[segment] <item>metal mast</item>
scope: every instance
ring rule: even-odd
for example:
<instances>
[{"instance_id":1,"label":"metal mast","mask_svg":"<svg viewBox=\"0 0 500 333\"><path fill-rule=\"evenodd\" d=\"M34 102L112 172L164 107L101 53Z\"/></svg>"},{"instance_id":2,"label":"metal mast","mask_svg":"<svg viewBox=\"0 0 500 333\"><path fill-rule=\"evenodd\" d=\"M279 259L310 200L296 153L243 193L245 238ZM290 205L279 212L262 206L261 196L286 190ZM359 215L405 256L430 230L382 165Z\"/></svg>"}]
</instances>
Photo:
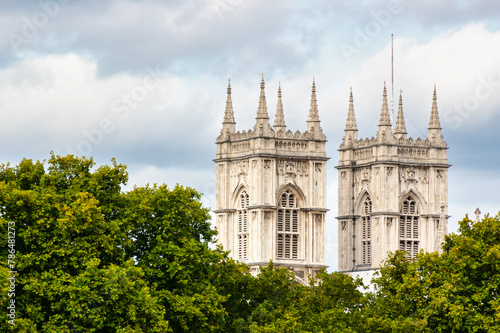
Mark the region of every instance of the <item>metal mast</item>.
<instances>
[{"instance_id":1,"label":"metal mast","mask_svg":"<svg viewBox=\"0 0 500 333\"><path fill-rule=\"evenodd\" d=\"M390 116L393 129L394 131L395 127L394 110L394 66L393 55L393 34L391 34L391 107Z\"/></svg>"}]
</instances>

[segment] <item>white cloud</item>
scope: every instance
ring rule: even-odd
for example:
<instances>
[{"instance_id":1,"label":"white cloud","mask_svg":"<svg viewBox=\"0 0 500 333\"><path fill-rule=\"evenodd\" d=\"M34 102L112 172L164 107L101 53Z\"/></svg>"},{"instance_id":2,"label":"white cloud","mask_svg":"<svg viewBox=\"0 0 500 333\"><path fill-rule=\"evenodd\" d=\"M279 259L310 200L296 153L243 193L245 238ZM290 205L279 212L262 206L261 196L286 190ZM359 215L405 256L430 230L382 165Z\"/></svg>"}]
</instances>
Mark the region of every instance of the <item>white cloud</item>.
<instances>
[{"instance_id":1,"label":"white cloud","mask_svg":"<svg viewBox=\"0 0 500 333\"><path fill-rule=\"evenodd\" d=\"M409 121L413 121L420 131L414 131L413 136L420 136L422 131L425 135L431 106L433 85L437 84L438 100L442 124L446 131L457 129L462 126L471 126L475 128L482 124L487 124L489 120L497 111L500 100L500 69L497 64L500 57L500 32L490 32L484 24L472 23L458 29L450 30L436 36L426 44L418 43L413 37L396 37L394 43L395 101L403 89L403 102L407 123L407 129L411 130ZM386 80L390 96L391 65L390 60L390 43L380 52L363 62L357 71L346 78L342 87L343 93L347 97L348 86L353 86L356 112L359 120L358 124L361 132L371 124L379 115L382 97L382 84ZM456 105L463 105L462 111L457 110ZM346 109L346 103L342 108Z\"/></svg>"}]
</instances>

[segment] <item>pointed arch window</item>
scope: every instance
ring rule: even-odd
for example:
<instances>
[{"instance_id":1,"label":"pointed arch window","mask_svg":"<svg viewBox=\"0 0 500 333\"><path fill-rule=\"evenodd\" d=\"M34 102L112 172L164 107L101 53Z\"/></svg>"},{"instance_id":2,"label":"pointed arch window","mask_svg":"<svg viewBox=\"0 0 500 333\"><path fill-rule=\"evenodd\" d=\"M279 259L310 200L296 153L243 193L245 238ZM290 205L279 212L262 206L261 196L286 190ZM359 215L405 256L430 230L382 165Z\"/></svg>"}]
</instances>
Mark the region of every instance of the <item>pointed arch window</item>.
<instances>
[{"instance_id":1,"label":"pointed arch window","mask_svg":"<svg viewBox=\"0 0 500 333\"><path fill-rule=\"evenodd\" d=\"M238 259L243 260L248 258L248 243L249 239L248 226L248 217L249 195L244 190L240 195L238 204L238 208L237 212L238 216L238 231L237 235L238 239Z\"/></svg>"},{"instance_id":2,"label":"pointed arch window","mask_svg":"<svg viewBox=\"0 0 500 333\"><path fill-rule=\"evenodd\" d=\"M371 264L372 253L371 250L371 224L372 202L370 198L371 197L367 197L364 203L363 209L361 217L362 227L362 240L361 238L362 246L362 264Z\"/></svg>"},{"instance_id":3,"label":"pointed arch window","mask_svg":"<svg viewBox=\"0 0 500 333\"><path fill-rule=\"evenodd\" d=\"M282 259L298 259L299 232L298 225L299 210L297 206L297 199L294 193L287 189L281 196L279 200L277 214L277 258Z\"/></svg>"},{"instance_id":4,"label":"pointed arch window","mask_svg":"<svg viewBox=\"0 0 500 333\"><path fill-rule=\"evenodd\" d=\"M403 202L400 210L399 231L399 250L407 252L407 258L416 258L419 250L419 216L418 207L416 201L409 195Z\"/></svg>"}]
</instances>

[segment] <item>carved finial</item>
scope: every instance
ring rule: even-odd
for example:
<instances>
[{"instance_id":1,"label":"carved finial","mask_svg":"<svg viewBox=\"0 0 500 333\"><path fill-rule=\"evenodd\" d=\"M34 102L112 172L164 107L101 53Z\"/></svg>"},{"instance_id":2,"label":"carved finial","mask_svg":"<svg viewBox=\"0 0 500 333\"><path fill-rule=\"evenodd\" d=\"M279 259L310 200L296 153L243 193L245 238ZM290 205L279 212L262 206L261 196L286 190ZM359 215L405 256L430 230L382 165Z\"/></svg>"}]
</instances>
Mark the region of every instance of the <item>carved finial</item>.
<instances>
[{"instance_id":1,"label":"carved finial","mask_svg":"<svg viewBox=\"0 0 500 333\"><path fill-rule=\"evenodd\" d=\"M313 78L311 98L310 107L309 113L307 121L307 131L311 136L311 138L324 140L326 138L324 135L320 126L320 122L319 118L317 102L316 97L316 87L314 78Z\"/></svg>"},{"instance_id":2,"label":"carved finial","mask_svg":"<svg viewBox=\"0 0 500 333\"><path fill-rule=\"evenodd\" d=\"M403 109L402 94L402 90L400 90L399 103L397 118L396 122L395 133L398 138L405 137L406 137L407 132L406 131L404 118Z\"/></svg>"},{"instance_id":3,"label":"carved finial","mask_svg":"<svg viewBox=\"0 0 500 333\"><path fill-rule=\"evenodd\" d=\"M262 73L262 77L260 85L260 91L259 104L257 112L256 123L254 127L254 135L261 137L269 137L274 135L273 131L269 123L269 117L267 112L267 108L265 92L265 84L263 75Z\"/></svg>"},{"instance_id":4,"label":"carved finial","mask_svg":"<svg viewBox=\"0 0 500 333\"><path fill-rule=\"evenodd\" d=\"M283 109L282 100L281 85L279 84L277 105L275 118L274 125L275 132L277 132L280 128L284 131L286 127L284 119L284 113Z\"/></svg>"},{"instance_id":5,"label":"carved finial","mask_svg":"<svg viewBox=\"0 0 500 333\"><path fill-rule=\"evenodd\" d=\"M437 101L436 85L434 85L433 99L431 111L431 115L428 129L441 129L438 112Z\"/></svg>"},{"instance_id":6,"label":"carved finial","mask_svg":"<svg viewBox=\"0 0 500 333\"><path fill-rule=\"evenodd\" d=\"M257 118L264 118L268 119L267 107L265 93L265 85L263 72L261 75L262 77L260 85L261 90L260 93L258 110L256 119Z\"/></svg>"},{"instance_id":7,"label":"carved finial","mask_svg":"<svg viewBox=\"0 0 500 333\"><path fill-rule=\"evenodd\" d=\"M378 127L379 126L391 126L391 122L390 121L388 105L387 100L387 94L386 85L384 81L383 98L383 102L382 106L380 119Z\"/></svg>"},{"instance_id":8,"label":"carved finial","mask_svg":"<svg viewBox=\"0 0 500 333\"><path fill-rule=\"evenodd\" d=\"M230 80L229 78L227 89L227 97L225 110L224 117L222 124L222 128L220 136L217 138L217 142L223 142L231 139L231 135L235 133L235 123L232 103L231 94L231 89Z\"/></svg>"},{"instance_id":9,"label":"carved finial","mask_svg":"<svg viewBox=\"0 0 500 333\"><path fill-rule=\"evenodd\" d=\"M310 108L309 112L308 121L319 121L318 108L317 109L316 90L315 81L313 77L312 90L311 97Z\"/></svg>"},{"instance_id":10,"label":"carved finial","mask_svg":"<svg viewBox=\"0 0 500 333\"><path fill-rule=\"evenodd\" d=\"M231 91L230 78L228 81L227 93L227 97L225 113L224 117L223 124L235 124L233 108L232 103L231 95Z\"/></svg>"},{"instance_id":11,"label":"carved finial","mask_svg":"<svg viewBox=\"0 0 500 333\"><path fill-rule=\"evenodd\" d=\"M346 124L345 131L353 131L351 130L357 131L357 127L356 123L355 114L353 103L353 99L352 86L350 89L349 105L347 119Z\"/></svg>"}]
</instances>

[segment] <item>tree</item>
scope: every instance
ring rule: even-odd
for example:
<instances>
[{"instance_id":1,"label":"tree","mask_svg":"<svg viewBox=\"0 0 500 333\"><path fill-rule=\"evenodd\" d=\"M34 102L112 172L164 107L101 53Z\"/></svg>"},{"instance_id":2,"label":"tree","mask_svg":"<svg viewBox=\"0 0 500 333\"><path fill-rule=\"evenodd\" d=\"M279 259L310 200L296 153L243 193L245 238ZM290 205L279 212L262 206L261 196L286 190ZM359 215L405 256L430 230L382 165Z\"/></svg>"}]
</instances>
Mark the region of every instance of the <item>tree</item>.
<instances>
[{"instance_id":1,"label":"tree","mask_svg":"<svg viewBox=\"0 0 500 333\"><path fill-rule=\"evenodd\" d=\"M305 330L312 332L355 332L362 331L364 326L364 319L361 312L366 305L366 298L362 291L364 287L361 278L354 279L350 276L346 274L338 272L329 274L323 269L317 274L316 279L312 281L307 293L305 293L303 298L300 303L301 321Z\"/></svg>"},{"instance_id":2,"label":"tree","mask_svg":"<svg viewBox=\"0 0 500 333\"><path fill-rule=\"evenodd\" d=\"M433 289L429 306L424 309L423 315L428 318L428 331L483 332L500 332L500 213L493 217L487 216L477 223L467 217L460 221L458 233L447 236L443 249L441 273L444 277L442 286Z\"/></svg>"},{"instance_id":3,"label":"tree","mask_svg":"<svg viewBox=\"0 0 500 333\"><path fill-rule=\"evenodd\" d=\"M303 293L306 292L306 287L298 283L295 279L295 274L291 271L283 267L276 267L271 260L266 267L261 267L258 275L252 280L248 286L248 297L247 301L250 311L247 317L241 316L238 322L237 332L303 332L302 326L299 321L298 304L302 298Z\"/></svg>"},{"instance_id":4,"label":"tree","mask_svg":"<svg viewBox=\"0 0 500 333\"><path fill-rule=\"evenodd\" d=\"M485 217L482 221L474 222L466 218L460 222L458 233L446 236L442 254L432 253L419 253L416 260L407 259L405 252L397 252L391 255L380 271L380 276L374 280L378 291L371 297L371 305L365 309L370 331L393 332L500 332L500 215L493 217Z\"/></svg>"},{"instance_id":5,"label":"tree","mask_svg":"<svg viewBox=\"0 0 500 333\"><path fill-rule=\"evenodd\" d=\"M2 309L13 298L16 306L15 325L2 325L3 329L23 332L168 332L168 324L164 317L164 309L152 293L142 270L134 265L132 260L127 260L123 247L128 244L127 226L119 216L124 204L120 186L128 181L125 167L113 161L113 166L103 166L92 172L93 160L71 156L63 157L52 155L46 169L43 163L25 159L17 166L3 165L0 170L0 204L1 210L0 227L3 235L7 235L9 225L15 229L14 258L16 274L15 297L6 299L2 293ZM3 236L0 242L1 258L7 258L7 239ZM5 291L7 267L3 265L1 283ZM6 311L0 311L2 324L7 323Z\"/></svg>"},{"instance_id":6,"label":"tree","mask_svg":"<svg viewBox=\"0 0 500 333\"><path fill-rule=\"evenodd\" d=\"M1 326L5 331L44 332L218 332L230 330L234 325L234 320L249 312L245 287L253 279L245 265L233 261L219 248L212 249L209 244L215 241L216 232L211 228L209 211L201 205L199 192L178 185L171 189L164 185L139 187L125 193L120 190L127 181L126 167L113 161L111 166L102 166L94 170L94 160L70 156L63 157L52 155L46 164L25 159L17 166L3 165L0 169L0 228L6 236L9 226L15 226L15 240L16 286L15 295L16 309L15 326ZM11 299L5 297L9 289L9 269L2 260L0 266L2 298L0 305L6 308ZM4 236L0 242L2 258L8 257L8 239ZM6 311L1 311L0 320L7 322Z\"/></svg>"},{"instance_id":7,"label":"tree","mask_svg":"<svg viewBox=\"0 0 500 333\"><path fill-rule=\"evenodd\" d=\"M427 307L432 289L442 285L442 274L434 274L439 271L440 259L437 253L419 253L416 260L408 259L406 252L401 251L391 253L378 274L373 280L375 284L375 293L369 296L369 306L365 308L364 314L367 318L367 326L369 331L380 332L420 332L426 325L426 320L422 316L421 309Z\"/></svg>"},{"instance_id":8,"label":"tree","mask_svg":"<svg viewBox=\"0 0 500 333\"><path fill-rule=\"evenodd\" d=\"M201 206L199 193L192 189L177 186L171 191L166 185L156 186L137 188L126 194L126 207L124 217L130 227L130 244L127 248L128 256L134 259L143 270L148 281L154 287L155 293L166 310L166 318L176 332L213 332L221 329L227 315L223 304L227 301L227 295L221 295L209 277L214 275L210 272L215 269L224 261L229 259L221 249L210 250L209 242L213 242L216 232L210 227L208 210Z\"/></svg>"}]
</instances>

